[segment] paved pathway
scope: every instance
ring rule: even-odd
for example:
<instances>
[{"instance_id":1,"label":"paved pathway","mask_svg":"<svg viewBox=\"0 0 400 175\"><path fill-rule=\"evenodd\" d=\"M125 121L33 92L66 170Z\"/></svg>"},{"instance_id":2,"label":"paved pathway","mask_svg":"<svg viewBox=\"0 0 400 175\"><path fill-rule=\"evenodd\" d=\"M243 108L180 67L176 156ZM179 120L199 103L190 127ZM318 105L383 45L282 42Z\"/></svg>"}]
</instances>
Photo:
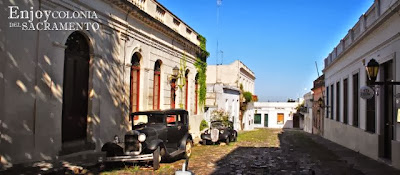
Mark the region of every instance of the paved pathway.
<instances>
[{"instance_id":1,"label":"paved pathway","mask_svg":"<svg viewBox=\"0 0 400 175\"><path fill-rule=\"evenodd\" d=\"M240 174L280 174L285 175L289 174L320 175L328 174L339 175L345 174L354 175L370 174L399 175L400 171L393 168L387 165L371 159L353 151L336 144L318 136L306 133L300 130L261 129L256 131L240 133L239 141L228 146L224 145L217 145L197 146L193 148L193 154L189 162L189 170L199 175ZM80 168L74 173L98 174L173 174L175 170L180 169L184 160L162 163L160 170L153 172L150 168L142 166L121 167L120 169L106 170L102 169L99 165ZM32 171L32 167L21 167L1 172L0 170L0 174L46 174L46 171ZM63 169L50 172L59 174L72 173L72 170L66 171Z\"/></svg>"}]
</instances>

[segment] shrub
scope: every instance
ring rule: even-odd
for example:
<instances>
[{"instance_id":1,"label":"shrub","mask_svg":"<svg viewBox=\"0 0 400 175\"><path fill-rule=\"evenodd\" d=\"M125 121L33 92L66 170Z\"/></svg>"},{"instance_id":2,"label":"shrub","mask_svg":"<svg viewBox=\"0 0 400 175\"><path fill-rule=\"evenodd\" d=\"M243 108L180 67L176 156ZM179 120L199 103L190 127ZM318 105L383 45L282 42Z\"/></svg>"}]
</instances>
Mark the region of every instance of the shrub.
<instances>
[{"instance_id":1,"label":"shrub","mask_svg":"<svg viewBox=\"0 0 400 175\"><path fill-rule=\"evenodd\" d=\"M204 130L204 129L209 127L209 126L207 121L203 119L200 124L200 131Z\"/></svg>"},{"instance_id":2,"label":"shrub","mask_svg":"<svg viewBox=\"0 0 400 175\"><path fill-rule=\"evenodd\" d=\"M251 102L253 97L252 93L247 91L243 93L243 95L245 99L246 102Z\"/></svg>"}]
</instances>

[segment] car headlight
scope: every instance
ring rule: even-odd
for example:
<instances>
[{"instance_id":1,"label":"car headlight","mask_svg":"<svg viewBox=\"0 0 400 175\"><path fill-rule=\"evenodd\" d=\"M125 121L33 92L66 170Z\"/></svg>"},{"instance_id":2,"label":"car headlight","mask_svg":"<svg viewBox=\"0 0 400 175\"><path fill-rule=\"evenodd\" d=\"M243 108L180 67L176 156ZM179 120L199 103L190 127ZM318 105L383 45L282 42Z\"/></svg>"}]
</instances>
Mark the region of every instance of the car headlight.
<instances>
[{"instance_id":1,"label":"car headlight","mask_svg":"<svg viewBox=\"0 0 400 175\"><path fill-rule=\"evenodd\" d=\"M139 133L138 140L140 142L144 142L146 139L146 135L142 133L140 135Z\"/></svg>"},{"instance_id":2,"label":"car headlight","mask_svg":"<svg viewBox=\"0 0 400 175\"><path fill-rule=\"evenodd\" d=\"M114 143L118 144L119 142L120 144L119 138L116 134L114 137Z\"/></svg>"},{"instance_id":3,"label":"car headlight","mask_svg":"<svg viewBox=\"0 0 400 175\"><path fill-rule=\"evenodd\" d=\"M220 133L223 134L224 132L224 130L220 130Z\"/></svg>"}]
</instances>

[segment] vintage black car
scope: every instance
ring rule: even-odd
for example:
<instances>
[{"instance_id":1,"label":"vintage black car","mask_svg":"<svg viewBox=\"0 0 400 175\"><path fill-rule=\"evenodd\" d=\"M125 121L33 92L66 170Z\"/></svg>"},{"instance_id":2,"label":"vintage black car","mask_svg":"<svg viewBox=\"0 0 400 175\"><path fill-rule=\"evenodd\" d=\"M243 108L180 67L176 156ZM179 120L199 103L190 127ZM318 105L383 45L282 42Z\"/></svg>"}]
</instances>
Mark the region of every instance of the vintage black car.
<instances>
[{"instance_id":1,"label":"vintage black car","mask_svg":"<svg viewBox=\"0 0 400 175\"><path fill-rule=\"evenodd\" d=\"M191 154L191 150L193 143L192 135L188 133L189 126L188 117L188 113L186 110L176 109L173 110L154 111L136 112L131 114L132 120L132 130L127 132L124 137L124 140L120 140L118 136L115 136L114 140L103 145L102 151L106 152L106 156L104 160L105 163L110 162L153 162L153 169L158 169L161 159L176 158L174 157L181 156L187 159Z\"/></svg>"},{"instance_id":2,"label":"vintage black car","mask_svg":"<svg viewBox=\"0 0 400 175\"><path fill-rule=\"evenodd\" d=\"M231 141L232 142L236 141L237 137L237 130L236 132L233 128L233 122L229 121L225 122L221 121L212 121L211 124L210 128L205 131L205 132L201 134L202 144L206 144L212 142L214 143L219 142L224 142L228 145Z\"/></svg>"}]
</instances>

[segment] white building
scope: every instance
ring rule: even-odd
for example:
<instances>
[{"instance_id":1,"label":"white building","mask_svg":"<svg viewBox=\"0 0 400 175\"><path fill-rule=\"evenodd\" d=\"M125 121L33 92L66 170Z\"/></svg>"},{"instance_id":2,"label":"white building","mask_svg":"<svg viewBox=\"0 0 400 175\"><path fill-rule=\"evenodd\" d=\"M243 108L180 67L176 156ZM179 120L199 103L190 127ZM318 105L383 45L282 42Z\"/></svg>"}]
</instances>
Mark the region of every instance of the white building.
<instances>
[{"instance_id":1,"label":"white building","mask_svg":"<svg viewBox=\"0 0 400 175\"><path fill-rule=\"evenodd\" d=\"M10 166L16 163L58 159L71 154L76 155L100 152L101 146L106 142L112 140L115 134L122 135L131 128L129 113L139 110L167 109L182 106L190 112L191 133L197 130L203 114L198 105L196 76L197 70L194 65L197 55L202 52L200 45L202 38L197 32L155 0L109 0L47 1L31 0L29 1L1 1L0 50L0 152L1 166ZM40 30L30 31L10 27L9 22L16 22L9 18L11 7L18 7L20 11L34 11L47 10L67 13L91 11L97 14L95 18L57 19L49 18L48 23L55 24L69 22L78 23L85 22L96 23L101 27L97 30L83 30L75 29L59 31ZM175 81L171 75L175 66L180 67L187 82ZM32 19L35 24L45 20ZM182 89L177 88L177 84L184 85ZM15 21L24 22L29 20L20 19Z\"/></svg>"},{"instance_id":2,"label":"white building","mask_svg":"<svg viewBox=\"0 0 400 175\"><path fill-rule=\"evenodd\" d=\"M206 109L205 113L205 117L204 119L209 122L212 120L211 115L214 110L223 110L228 113L230 117L230 122L231 120L234 124L234 129L238 130L240 129L239 112L239 106L240 91L238 88L224 85L220 83L216 84L208 84L207 87Z\"/></svg>"},{"instance_id":3,"label":"white building","mask_svg":"<svg viewBox=\"0 0 400 175\"><path fill-rule=\"evenodd\" d=\"M360 97L360 87L367 86L367 73L365 67L373 58L380 64L377 81L400 81L400 60L399 56L400 50L400 17L398 13L400 8L400 0L375 0L373 5L362 15L357 23L350 29L348 33L333 50L325 60L325 67L323 71L325 75L325 102L326 112L324 122L324 132L323 136L328 139L367 156L373 159L381 159L388 160L395 168L400 168L400 123L399 112L400 104L399 100L400 86L373 86L376 92L373 98L367 100Z\"/></svg>"},{"instance_id":4,"label":"white building","mask_svg":"<svg viewBox=\"0 0 400 175\"><path fill-rule=\"evenodd\" d=\"M254 95L254 91L255 75L249 68L240 61L238 59L232 63L228 65L207 65L207 86L208 84L207 93L207 101L206 106L208 106L212 109L222 105L223 109L228 109L224 107L225 102L226 98L220 95L218 97L214 94L216 89L210 87L228 87L236 89L240 91L240 87L242 86L244 92L248 91ZM247 106L247 110L243 112L243 116L242 125L244 130L251 130L253 121L252 115L250 111L252 110L250 102ZM237 113L237 121L234 117L235 126L238 130L240 127L240 121L239 119L240 113ZM240 110L240 99L238 96L238 103L234 105L234 109Z\"/></svg>"},{"instance_id":5,"label":"white building","mask_svg":"<svg viewBox=\"0 0 400 175\"><path fill-rule=\"evenodd\" d=\"M309 133L312 133L313 119L313 113L312 109L313 105L313 93L311 92L304 94L304 105L302 109L300 109L300 111L304 116L304 126L303 130Z\"/></svg>"},{"instance_id":6,"label":"white building","mask_svg":"<svg viewBox=\"0 0 400 175\"><path fill-rule=\"evenodd\" d=\"M228 65L208 65L207 68L207 84L218 83L222 83L226 85L235 87L240 88L240 85L242 85L244 91L248 91L252 93L254 96L255 92L254 90L255 86L255 80L256 78L254 72L240 61L241 60L237 60Z\"/></svg>"},{"instance_id":7,"label":"white building","mask_svg":"<svg viewBox=\"0 0 400 175\"><path fill-rule=\"evenodd\" d=\"M253 114L252 112L254 119L254 127L280 128L294 128L293 117L296 112L296 107L301 103L297 102L254 102L253 105L254 105ZM298 126L297 127L301 126L300 125L300 121L297 121Z\"/></svg>"}]
</instances>

